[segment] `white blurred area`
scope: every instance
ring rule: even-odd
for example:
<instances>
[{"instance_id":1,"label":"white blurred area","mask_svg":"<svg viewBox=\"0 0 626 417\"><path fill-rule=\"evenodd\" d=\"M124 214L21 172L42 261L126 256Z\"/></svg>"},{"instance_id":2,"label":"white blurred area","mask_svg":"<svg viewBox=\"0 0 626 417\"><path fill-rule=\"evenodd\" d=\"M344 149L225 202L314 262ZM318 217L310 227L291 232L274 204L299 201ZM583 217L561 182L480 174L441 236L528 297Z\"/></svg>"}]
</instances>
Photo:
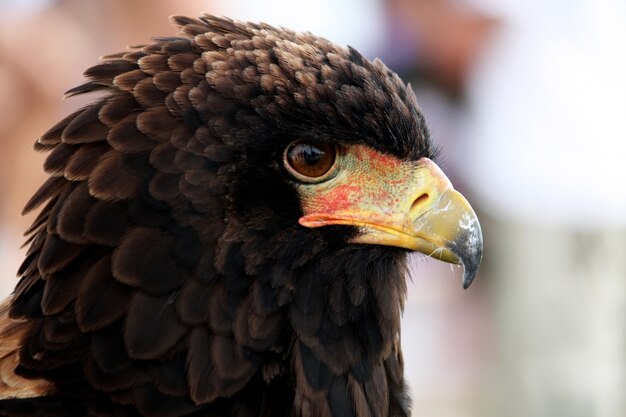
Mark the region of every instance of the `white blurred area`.
<instances>
[{"instance_id":1,"label":"white blurred area","mask_svg":"<svg viewBox=\"0 0 626 417\"><path fill-rule=\"evenodd\" d=\"M468 133L459 137L455 163L464 179L496 216L506 215L521 221L531 220L546 225L595 229L607 226L626 227L626 130L624 123L626 102L626 2L618 0L577 0L566 3L555 1L474 0L498 5L501 18L506 19L488 46L482 59L470 74L468 86L469 105L466 123L462 125ZM462 163L467 157L479 164Z\"/></svg>"},{"instance_id":2,"label":"white blurred area","mask_svg":"<svg viewBox=\"0 0 626 417\"><path fill-rule=\"evenodd\" d=\"M20 208L45 178L40 169L44 157L29 150L37 136L73 109L85 104L84 99L61 100L62 92L80 83L82 71L96 62L96 58L145 41L151 36L174 34L166 18L172 14L195 15L202 11L314 32L343 45L352 45L370 57L380 56L414 86L436 141L442 145L441 165L479 213L485 236L485 259L480 275L468 291L462 291L458 271L444 264L415 257L403 325L403 344L408 382L412 388L414 416L461 417L626 417L626 76L626 3L622 0L347 0L343 1L147 0L0 0L0 290L8 295L23 252L18 251L22 232L33 218L20 219Z\"/></svg>"}]
</instances>

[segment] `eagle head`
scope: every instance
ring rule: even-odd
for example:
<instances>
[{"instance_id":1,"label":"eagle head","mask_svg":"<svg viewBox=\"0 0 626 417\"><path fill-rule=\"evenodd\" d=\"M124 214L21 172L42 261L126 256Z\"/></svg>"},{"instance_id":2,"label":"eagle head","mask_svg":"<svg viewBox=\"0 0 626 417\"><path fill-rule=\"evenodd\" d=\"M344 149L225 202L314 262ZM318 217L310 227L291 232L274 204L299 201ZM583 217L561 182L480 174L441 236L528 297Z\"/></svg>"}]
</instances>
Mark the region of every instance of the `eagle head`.
<instances>
[{"instance_id":1,"label":"eagle head","mask_svg":"<svg viewBox=\"0 0 626 417\"><path fill-rule=\"evenodd\" d=\"M315 35L205 15L197 19L173 17L181 32L175 37L155 38L150 44L108 57L85 73L88 82L67 92L69 96L99 91L98 99L57 123L36 142L36 149L49 152L44 169L51 176L27 204L25 212L43 206L28 233L29 251L19 272L21 279L3 312L1 335L13 341L1 352L15 382L0 395L0 415L28 402L34 411L69 410L66 415L224 416L406 416L408 407L400 346L400 315L406 292L406 258L413 250L464 267L463 286L470 285L481 259L482 237L475 213L438 167L426 123L411 89L379 60L370 61L353 49L341 47Z\"/></svg>"}]
</instances>

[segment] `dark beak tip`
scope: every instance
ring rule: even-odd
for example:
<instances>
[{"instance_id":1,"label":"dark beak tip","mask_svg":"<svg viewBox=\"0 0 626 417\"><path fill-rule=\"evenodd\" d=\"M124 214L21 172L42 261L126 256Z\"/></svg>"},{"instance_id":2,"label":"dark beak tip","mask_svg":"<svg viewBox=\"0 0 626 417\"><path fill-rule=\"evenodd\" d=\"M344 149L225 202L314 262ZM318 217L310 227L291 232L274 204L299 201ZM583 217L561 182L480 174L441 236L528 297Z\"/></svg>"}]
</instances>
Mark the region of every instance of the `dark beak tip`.
<instances>
[{"instance_id":1,"label":"dark beak tip","mask_svg":"<svg viewBox=\"0 0 626 417\"><path fill-rule=\"evenodd\" d=\"M466 253L461 256L461 264L463 268L463 289L468 289L474 280L478 272L482 259L482 245L478 246L472 254L468 254Z\"/></svg>"},{"instance_id":2,"label":"dark beak tip","mask_svg":"<svg viewBox=\"0 0 626 417\"><path fill-rule=\"evenodd\" d=\"M463 274L462 279L463 289L468 289L474 280L478 272L482 260L483 252L483 247L482 234L480 229L475 229L473 237L471 239L466 236L454 242L447 247L458 257L458 263L463 267Z\"/></svg>"},{"instance_id":3,"label":"dark beak tip","mask_svg":"<svg viewBox=\"0 0 626 417\"><path fill-rule=\"evenodd\" d=\"M469 274L464 273L463 282L463 289L466 290L469 288L474 279L475 275L473 276Z\"/></svg>"}]
</instances>

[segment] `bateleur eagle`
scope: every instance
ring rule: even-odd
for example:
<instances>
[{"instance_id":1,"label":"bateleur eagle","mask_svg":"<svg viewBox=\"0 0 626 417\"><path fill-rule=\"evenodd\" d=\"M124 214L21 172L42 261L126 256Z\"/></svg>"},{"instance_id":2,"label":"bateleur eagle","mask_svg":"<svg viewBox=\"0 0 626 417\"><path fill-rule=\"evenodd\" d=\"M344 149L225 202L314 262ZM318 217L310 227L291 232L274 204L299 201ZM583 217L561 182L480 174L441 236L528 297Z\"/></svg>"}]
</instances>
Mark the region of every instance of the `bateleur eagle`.
<instances>
[{"instance_id":1,"label":"bateleur eagle","mask_svg":"<svg viewBox=\"0 0 626 417\"><path fill-rule=\"evenodd\" d=\"M400 347L400 315L406 294L406 256L414 250L464 267L463 286L471 284L481 258L482 236L475 213L432 160L434 151L425 122L411 89L379 60L370 61L351 48L344 48L311 34L205 15L197 19L173 17L180 30L179 36L156 38L150 44L108 57L85 72L88 82L67 92L69 96L93 92L101 93L95 102L63 119L37 141L34 149L49 152L43 169L51 176L26 205L25 213L43 206L27 233L29 250L19 272L21 280L0 311L0 416L241 416L364 417L407 416L410 412Z\"/></svg>"}]
</instances>

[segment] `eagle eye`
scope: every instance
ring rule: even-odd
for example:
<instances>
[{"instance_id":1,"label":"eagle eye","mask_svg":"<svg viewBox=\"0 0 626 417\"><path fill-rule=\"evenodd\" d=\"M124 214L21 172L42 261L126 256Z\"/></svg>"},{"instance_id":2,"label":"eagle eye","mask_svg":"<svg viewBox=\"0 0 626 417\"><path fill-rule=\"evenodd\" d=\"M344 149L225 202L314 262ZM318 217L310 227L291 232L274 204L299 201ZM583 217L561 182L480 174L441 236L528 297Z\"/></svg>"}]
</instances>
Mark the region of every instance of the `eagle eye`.
<instances>
[{"instance_id":1,"label":"eagle eye","mask_svg":"<svg viewBox=\"0 0 626 417\"><path fill-rule=\"evenodd\" d=\"M331 144L298 140L290 144L286 149L284 155L284 165L289 173L301 181L310 183L323 181L331 175L336 165L337 155L337 147Z\"/></svg>"}]
</instances>

